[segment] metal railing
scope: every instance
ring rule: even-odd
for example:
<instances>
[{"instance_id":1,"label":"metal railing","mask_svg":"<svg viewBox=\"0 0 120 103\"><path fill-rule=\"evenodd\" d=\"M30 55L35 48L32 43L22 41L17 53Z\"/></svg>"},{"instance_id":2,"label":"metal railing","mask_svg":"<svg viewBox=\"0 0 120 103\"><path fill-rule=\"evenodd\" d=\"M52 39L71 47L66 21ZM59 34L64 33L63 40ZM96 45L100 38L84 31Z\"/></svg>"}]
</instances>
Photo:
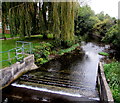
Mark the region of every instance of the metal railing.
<instances>
[{"instance_id":1,"label":"metal railing","mask_svg":"<svg viewBox=\"0 0 120 103\"><path fill-rule=\"evenodd\" d=\"M17 41L16 42L16 59L19 60L25 57L25 54L32 54L32 43L31 42ZM19 56L20 55L22 56Z\"/></svg>"},{"instance_id":2,"label":"metal railing","mask_svg":"<svg viewBox=\"0 0 120 103\"><path fill-rule=\"evenodd\" d=\"M7 51L0 52L1 54L6 53L7 55L7 59L3 60L0 61L1 62L5 62L8 61L11 65L11 60L15 59L15 56L11 57L11 51L13 53L14 52L15 54L15 48L14 48L12 49L11 49ZM2 59L2 58L1 57L1 59Z\"/></svg>"},{"instance_id":3,"label":"metal railing","mask_svg":"<svg viewBox=\"0 0 120 103\"><path fill-rule=\"evenodd\" d=\"M32 43L31 42L17 41L16 42L16 48L11 49L7 51L4 51L0 52L1 55L2 53L1 60L3 56L6 55L7 55L5 59L0 61L1 62L7 62L11 65L12 64L12 60L15 60L16 62L19 61L24 60L22 59L26 56L24 55L31 54L32 54Z\"/></svg>"}]
</instances>

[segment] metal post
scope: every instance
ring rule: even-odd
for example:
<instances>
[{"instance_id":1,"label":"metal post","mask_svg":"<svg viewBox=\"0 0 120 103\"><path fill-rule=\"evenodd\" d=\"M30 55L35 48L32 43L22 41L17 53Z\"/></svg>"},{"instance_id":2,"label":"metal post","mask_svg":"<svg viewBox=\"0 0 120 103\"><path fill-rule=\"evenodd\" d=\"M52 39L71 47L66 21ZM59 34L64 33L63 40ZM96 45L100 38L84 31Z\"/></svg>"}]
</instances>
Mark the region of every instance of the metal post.
<instances>
[{"instance_id":1,"label":"metal post","mask_svg":"<svg viewBox=\"0 0 120 103\"><path fill-rule=\"evenodd\" d=\"M32 54L32 47L31 43L29 43L30 47L30 54Z\"/></svg>"},{"instance_id":2,"label":"metal post","mask_svg":"<svg viewBox=\"0 0 120 103\"><path fill-rule=\"evenodd\" d=\"M8 59L10 64L11 64L10 53L10 51L8 51Z\"/></svg>"},{"instance_id":3,"label":"metal post","mask_svg":"<svg viewBox=\"0 0 120 103\"><path fill-rule=\"evenodd\" d=\"M24 53L25 55L24 51L25 53L24 48L24 43L22 43L22 55L24 59Z\"/></svg>"}]
</instances>

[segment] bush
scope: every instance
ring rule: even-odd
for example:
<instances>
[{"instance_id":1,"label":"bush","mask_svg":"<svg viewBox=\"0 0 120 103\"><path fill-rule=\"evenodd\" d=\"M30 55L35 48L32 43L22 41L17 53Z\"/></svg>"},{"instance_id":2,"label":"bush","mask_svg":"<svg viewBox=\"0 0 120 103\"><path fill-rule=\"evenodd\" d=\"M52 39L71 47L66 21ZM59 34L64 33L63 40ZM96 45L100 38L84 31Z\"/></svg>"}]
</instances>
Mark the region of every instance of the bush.
<instances>
[{"instance_id":1,"label":"bush","mask_svg":"<svg viewBox=\"0 0 120 103\"><path fill-rule=\"evenodd\" d=\"M115 103L120 103L120 91L119 93L120 89L120 62L113 62L109 64L105 64L104 66L105 74L108 81L109 79L109 85L113 95L113 97L115 101Z\"/></svg>"},{"instance_id":2,"label":"bush","mask_svg":"<svg viewBox=\"0 0 120 103\"><path fill-rule=\"evenodd\" d=\"M47 38L49 39L53 39L54 38L53 34L47 34Z\"/></svg>"},{"instance_id":3,"label":"bush","mask_svg":"<svg viewBox=\"0 0 120 103\"><path fill-rule=\"evenodd\" d=\"M50 43L52 44L54 48L59 47L61 47L62 43L61 45L62 41L62 39L56 39Z\"/></svg>"},{"instance_id":4,"label":"bush","mask_svg":"<svg viewBox=\"0 0 120 103\"><path fill-rule=\"evenodd\" d=\"M120 37L117 23L116 25L114 25L109 29L108 30L105 36L102 40L103 41L107 43L110 43L114 45L115 46L120 48L120 44L119 46L120 42Z\"/></svg>"},{"instance_id":5,"label":"bush","mask_svg":"<svg viewBox=\"0 0 120 103\"><path fill-rule=\"evenodd\" d=\"M48 57L50 54L51 50L53 46L49 43L41 42L39 46L35 46L35 49L33 51L35 55L36 62L39 64L42 64L48 61Z\"/></svg>"}]
</instances>

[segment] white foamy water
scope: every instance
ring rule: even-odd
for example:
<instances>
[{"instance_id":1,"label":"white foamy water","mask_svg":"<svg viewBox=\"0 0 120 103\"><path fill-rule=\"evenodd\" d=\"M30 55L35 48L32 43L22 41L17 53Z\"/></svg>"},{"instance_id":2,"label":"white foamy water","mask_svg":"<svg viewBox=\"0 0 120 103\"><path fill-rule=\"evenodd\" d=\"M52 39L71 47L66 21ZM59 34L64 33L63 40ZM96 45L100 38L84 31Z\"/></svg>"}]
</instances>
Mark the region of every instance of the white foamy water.
<instances>
[{"instance_id":1,"label":"white foamy water","mask_svg":"<svg viewBox=\"0 0 120 103\"><path fill-rule=\"evenodd\" d=\"M29 86L23 84L19 84L13 83L14 84L10 84L15 87L26 88L28 89L40 91L52 93L64 95L76 97L85 97L79 94L74 94L61 91L55 91L49 90L46 88L41 88ZM90 99L95 100L99 100L99 98L87 98Z\"/></svg>"}]
</instances>

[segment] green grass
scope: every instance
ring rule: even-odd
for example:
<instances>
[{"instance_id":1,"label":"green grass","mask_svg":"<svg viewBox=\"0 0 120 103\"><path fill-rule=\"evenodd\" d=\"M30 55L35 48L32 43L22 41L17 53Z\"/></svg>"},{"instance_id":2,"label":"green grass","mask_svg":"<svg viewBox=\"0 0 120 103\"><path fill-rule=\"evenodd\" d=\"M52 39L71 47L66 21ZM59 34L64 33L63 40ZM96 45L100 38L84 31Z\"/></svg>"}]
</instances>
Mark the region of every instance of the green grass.
<instances>
[{"instance_id":1,"label":"green grass","mask_svg":"<svg viewBox=\"0 0 120 103\"><path fill-rule=\"evenodd\" d=\"M40 43L40 42L44 41L47 42L51 42L51 40L47 39L49 40L44 40L42 39L42 35L35 35L31 36L31 38L25 37L27 38L21 39L18 38L6 40L0 40L1 43L0 44L1 45L0 52L7 51L11 49L16 48L16 41L21 41L32 42L32 48L33 48L38 45L39 47ZM7 52L5 53L0 53L0 61L3 60L7 60L8 59L8 53ZM0 66L0 68L3 68L11 65L10 64L8 61L4 62L2 62L2 66ZM15 52L10 52L10 56L13 57L15 56ZM14 58L12 61L12 64L16 62L16 61Z\"/></svg>"},{"instance_id":2,"label":"green grass","mask_svg":"<svg viewBox=\"0 0 120 103\"><path fill-rule=\"evenodd\" d=\"M4 34L6 38L11 38L11 34ZM2 38L2 33L0 33L0 38ZM19 35L16 35L17 38Z\"/></svg>"},{"instance_id":3,"label":"green grass","mask_svg":"<svg viewBox=\"0 0 120 103\"><path fill-rule=\"evenodd\" d=\"M3 60L8 60L8 52L6 52L4 51L7 51L16 47L16 45L15 44L18 39L11 39L9 40L0 40L2 48L1 47L0 52L5 52L3 53L0 53L1 57L0 55L0 61ZM7 61L3 61L5 62L2 62L2 64L1 68L3 68L10 65L11 64ZM11 58L15 57L15 50L14 50L10 52L10 56ZM16 62L16 61L14 58L11 62L12 64Z\"/></svg>"},{"instance_id":4,"label":"green grass","mask_svg":"<svg viewBox=\"0 0 120 103\"><path fill-rule=\"evenodd\" d=\"M108 83L112 92L114 100L115 100L115 103L120 103L120 62L113 62L109 64L106 64L104 65L104 69L107 80L109 80L109 82Z\"/></svg>"}]
</instances>

